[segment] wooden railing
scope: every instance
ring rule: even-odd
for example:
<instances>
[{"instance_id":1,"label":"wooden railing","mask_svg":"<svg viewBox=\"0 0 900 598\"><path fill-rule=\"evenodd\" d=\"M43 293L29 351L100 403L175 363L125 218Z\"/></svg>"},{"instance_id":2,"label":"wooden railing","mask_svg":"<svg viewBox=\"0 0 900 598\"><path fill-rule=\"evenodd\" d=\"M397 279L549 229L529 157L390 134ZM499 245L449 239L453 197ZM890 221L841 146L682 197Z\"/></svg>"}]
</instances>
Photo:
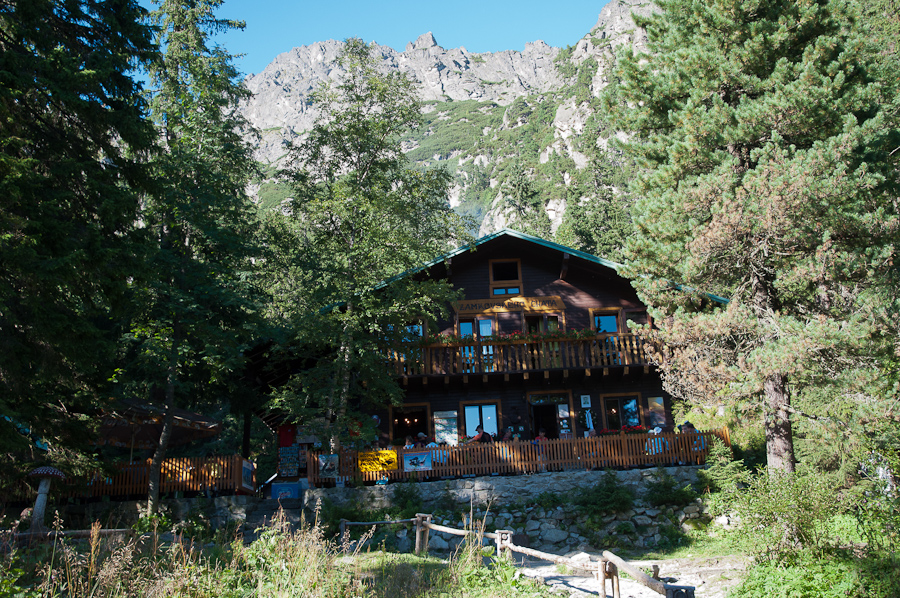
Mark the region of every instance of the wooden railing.
<instances>
[{"instance_id":1,"label":"wooden railing","mask_svg":"<svg viewBox=\"0 0 900 598\"><path fill-rule=\"evenodd\" d=\"M578 369L603 368L649 364L640 341L634 334L602 334L586 339L542 340L538 341L520 340L473 341L410 347L390 352L389 357L397 376L445 375L526 372L553 369Z\"/></svg>"},{"instance_id":2,"label":"wooden railing","mask_svg":"<svg viewBox=\"0 0 900 598\"><path fill-rule=\"evenodd\" d=\"M162 464L160 487L161 494L169 494L177 492L199 492L212 491L219 493L232 494L243 490L243 466L244 460L239 454L230 456L165 459ZM117 473L109 477L99 474L89 481L75 479L63 484L61 495L65 497L80 497L84 498L140 496L148 493L150 460L117 465ZM251 478L251 485L255 483L255 479ZM253 492L252 488L244 491Z\"/></svg>"},{"instance_id":3,"label":"wooden railing","mask_svg":"<svg viewBox=\"0 0 900 598\"><path fill-rule=\"evenodd\" d=\"M657 465L704 464L712 441L717 437L730 446L730 440L727 428L719 430L685 434L663 433L658 435L646 434L618 434L589 438L560 439L537 443L526 441L479 443L457 446L444 446L437 448L393 449L397 455L397 468L379 471L361 471L359 464L359 452L346 450L339 454L338 479L374 482L381 480L402 481L411 477L446 478L500 474L524 474L575 469L631 468ZM404 455L430 453L431 469L426 471L406 471L403 466ZM311 486L322 486L332 478L321 478L318 466L319 453L311 452L309 456L308 478Z\"/></svg>"}]
</instances>

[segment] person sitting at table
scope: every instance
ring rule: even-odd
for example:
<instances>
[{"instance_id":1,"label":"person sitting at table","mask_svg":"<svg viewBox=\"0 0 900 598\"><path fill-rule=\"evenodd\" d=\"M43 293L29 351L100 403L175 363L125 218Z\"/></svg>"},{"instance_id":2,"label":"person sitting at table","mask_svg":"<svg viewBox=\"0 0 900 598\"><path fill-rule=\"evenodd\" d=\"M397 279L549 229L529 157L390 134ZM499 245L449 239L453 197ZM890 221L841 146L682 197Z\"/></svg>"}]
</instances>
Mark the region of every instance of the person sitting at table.
<instances>
[{"instance_id":1,"label":"person sitting at table","mask_svg":"<svg viewBox=\"0 0 900 598\"><path fill-rule=\"evenodd\" d=\"M510 426L509 428L506 428L502 437L501 440L505 442L514 440L514 435L513 430Z\"/></svg>"},{"instance_id":2,"label":"person sitting at table","mask_svg":"<svg viewBox=\"0 0 900 598\"><path fill-rule=\"evenodd\" d=\"M411 449L415 447L414 441L412 437L410 436L406 436L405 439L403 447L405 449Z\"/></svg>"},{"instance_id":3,"label":"person sitting at table","mask_svg":"<svg viewBox=\"0 0 900 598\"><path fill-rule=\"evenodd\" d=\"M485 432L482 425L478 425L476 428L476 435L471 438L467 443L468 444L477 442L484 443L488 443L493 441L493 439L489 433Z\"/></svg>"},{"instance_id":4,"label":"person sitting at table","mask_svg":"<svg viewBox=\"0 0 900 598\"><path fill-rule=\"evenodd\" d=\"M416 439L415 444L415 448L421 448L426 446L428 442L428 437L423 432L419 432Z\"/></svg>"},{"instance_id":5,"label":"person sitting at table","mask_svg":"<svg viewBox=\"0 0 900 598\"><path fill-rule=\"evenodd\" d=\"M692 445L692 451L703 451L706 447L706 440L694 426L690 421L686 421L680 428L682 433L695 435Z\"/></svg>"},{"instance_id":6,"label":"person sitting at table","mask_svg":"<svg viewBox=\"0 0 900 598\"><path fill-rule=\"evenodd\" d=\"M645 444L645 452L649 455L659 455L669 451L670 447L667 439L659 436L663 430L659 427L657 427L649 431L650 436Z\"/></svg>"}]
</instances>

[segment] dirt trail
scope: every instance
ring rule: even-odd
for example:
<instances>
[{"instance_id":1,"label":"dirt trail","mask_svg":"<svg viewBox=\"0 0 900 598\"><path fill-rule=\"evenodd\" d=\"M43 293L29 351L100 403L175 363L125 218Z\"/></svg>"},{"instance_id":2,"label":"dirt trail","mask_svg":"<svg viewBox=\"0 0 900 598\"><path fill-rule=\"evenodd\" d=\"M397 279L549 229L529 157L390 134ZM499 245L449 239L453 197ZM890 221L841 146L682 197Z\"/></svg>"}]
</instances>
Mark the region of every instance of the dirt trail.
<instances>
[{"instance_id":1,"label":"dirt trail","mask_svg":"<svg viewBox=\"0 0 900 598\"><path fill-rule=\"evenodd\" d=\"M726 556L718 557L678 558L662 560L644 560L628 561L648 572L654 564L660 566L660 577L666 583L684 586L694 586L696 598L724 598L730 590L740 582L747 565L745 557ZM563 568L550 562L531 559L520 559L516 559L522 569L523 574L533 578L541 578L546 584L563 591L567 591L573 596L603 596L599 582L586 572L569 570L563 574ZM659 598L660 594L623 576L620 580L621 598ZM611 583L607 582L606 589L606 596L612 597ZM592 556L592 560L597 560L597 556Z\"/></svg>"}]
</instances>

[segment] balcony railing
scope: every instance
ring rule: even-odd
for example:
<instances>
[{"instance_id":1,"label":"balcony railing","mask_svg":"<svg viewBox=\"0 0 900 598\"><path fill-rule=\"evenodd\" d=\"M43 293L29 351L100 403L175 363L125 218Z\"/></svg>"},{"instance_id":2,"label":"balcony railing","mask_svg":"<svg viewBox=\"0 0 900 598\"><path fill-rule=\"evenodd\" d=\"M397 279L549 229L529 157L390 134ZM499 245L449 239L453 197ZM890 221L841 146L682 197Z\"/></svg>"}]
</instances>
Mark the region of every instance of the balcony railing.
<instances>
[{"instance_id":1,"label":"balcony railing","mask_svg":"<svg viewBox=\"0 0 900 598\"><path fill-rule=\"evenodd\" d=\"M716 438L731 446L728 428L697 433L664 433L656 435L646 433L605 435L593 438L575 438L554 440L538 443L523 441L481 443L433 448L393 449L376 453L345 450L341 452L331 478L324 477L315 465L319 462L320 453L310 452L308 478L311 486L322 486L331 479L357 482L402 481L411 478L451 478L471 476L526 474L577 469L633 468L660 465L697 465L705 463L712 443ZM387 469L362 466L361 462L369 464L376 462L395 464ZM408 471L405 464L414 462L420 467ZM387 457L371 458L385 453ZM428 469L420 468L423 462Z\"/></svg>"},{"instance_id":2,"label":"balcony railing","mask_svg":"<svg viewBox=\"0 0 900 598\"><path fill-rule=\"evenodd\" d=\"M600 334L589 338L573 339L509 340L475 340L410 347L390 352L389 358L397 376L458 375L500 373L522 373L558 369L582 369L642 366L650 364L641 342L634 334Z\"/></svg>"}]
</instances>

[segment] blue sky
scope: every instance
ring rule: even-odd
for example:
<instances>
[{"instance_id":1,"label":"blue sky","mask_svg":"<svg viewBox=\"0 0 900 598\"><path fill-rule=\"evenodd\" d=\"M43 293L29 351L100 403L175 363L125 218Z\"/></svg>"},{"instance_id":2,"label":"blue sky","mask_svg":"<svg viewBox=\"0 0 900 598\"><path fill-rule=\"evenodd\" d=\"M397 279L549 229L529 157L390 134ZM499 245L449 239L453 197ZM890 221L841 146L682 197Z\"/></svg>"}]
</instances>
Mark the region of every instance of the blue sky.
<instances>
[{"instance_id":1,"label":"blue sky","mask_svg":"<svg viewBox=\"0 0 900 598\"><path fill-rule=\"evenodd\" d=\"M384 2L352 0L317 0L313 2L294 0L226 0L217 13L220 18L245 20L248 28L216 38L233 54L245 54L235 65L245 73L258 73L277 55L294 47L331 39L343 40L349 37L359 37L368 42L374 41L401 51L421 34L431 31L439 45L447 49L463 46L471 52L491 52L505 50L523 50L526 42L541 39L552 46L563 47L574 44L592 28L607 0L561 0L556 2L544 0L459 0L443 2L397 0ZM149 0L142 0L142 4L149 7Z\"/></svg>"}]
</instances>

